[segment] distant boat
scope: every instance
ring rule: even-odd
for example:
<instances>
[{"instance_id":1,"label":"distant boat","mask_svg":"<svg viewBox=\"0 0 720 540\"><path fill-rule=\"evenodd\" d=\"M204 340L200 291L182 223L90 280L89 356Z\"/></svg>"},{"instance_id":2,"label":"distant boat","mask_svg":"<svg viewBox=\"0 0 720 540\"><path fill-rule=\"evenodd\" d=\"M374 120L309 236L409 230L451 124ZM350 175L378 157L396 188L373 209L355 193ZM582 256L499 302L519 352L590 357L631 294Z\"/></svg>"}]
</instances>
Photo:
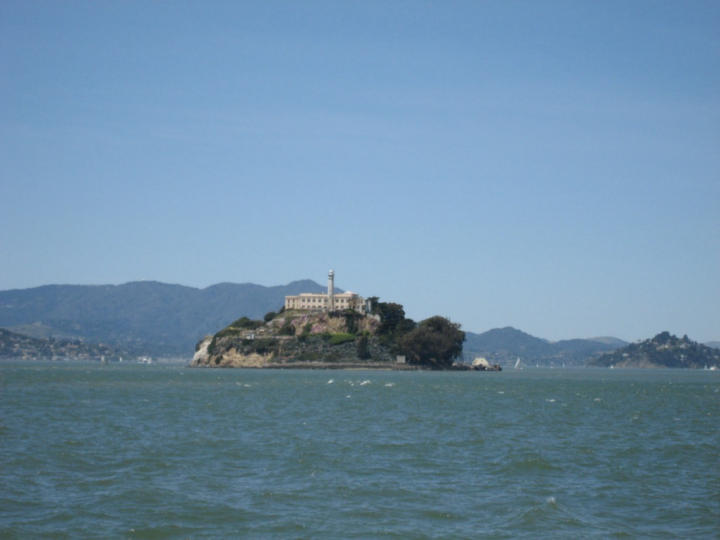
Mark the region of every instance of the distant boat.
<instances>
[{"instance_id":1,"label":"distant boat","mask_svg":"<svg viewBox=\"0 0 720 540\"><path fill-rule=\"evenodd\" d=\"M521 361L519 357L518 357L514 366L514 369L521 369L520 366Z\"/></svg>"}]
</instances>

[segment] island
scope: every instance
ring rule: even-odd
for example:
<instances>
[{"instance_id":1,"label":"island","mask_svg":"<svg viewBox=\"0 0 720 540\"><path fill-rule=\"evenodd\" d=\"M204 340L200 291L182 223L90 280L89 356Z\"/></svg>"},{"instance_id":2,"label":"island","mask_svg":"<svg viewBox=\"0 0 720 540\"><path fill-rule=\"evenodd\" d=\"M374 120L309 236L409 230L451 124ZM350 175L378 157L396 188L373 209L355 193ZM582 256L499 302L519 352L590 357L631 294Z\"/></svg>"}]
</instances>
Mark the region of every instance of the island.
<instances>
[{"instance_id":1,"label":"island","mask_svg":"<svg viewBox=\"0 0 720 540\"><path fill-rule=\"evenodd\" d=\"M405 317L402 305L390 303L377 303L377 313L361 314L350 310L319 312L306 312L298 310L282 310L278 313L268 313L262 322L242 317L212 336L208 336L199 342L191 365L198 367L312 368L377 368L407 370L420 369L470 369L453 363L461 355L464 336L458 325L438 315L417 324Z\"/></svg>"},{"instance_id":2,"label":"island","mask_svg":"<svg viewBox=\"0 0 720 540\"><path fill-rule=\"evenodd\" d=\"M334 273L331 269L328 278L328 293L307 293L286 297L284 306L277 312L268 312L262 320L252 320L246 317L241 317L212 336L207 336L198 343L191 365L197 367L296 368L351 368L418 369L472 369L454 362L461 356L465 333L460 329L460 325L440 316L431 317L418 323L406 317L403 305L390 302L380 302L378 297L364 298L352 292L334 293Z\"/></svg>"},{"instance_id":3,"label":"island","mask_svg":"<svg viewBox=\"0 0 720 540\"><path fill-rule=\"evenodd\" d=\"M627 346L605 354L589 362L590 366L621 368L651 368L664 367L673 368L718 369L720 365L720 350L715 349L691 340L686 335L680 338L666 331L658 334L651 339L627 345Z\"/></svg>"}]
</instances>

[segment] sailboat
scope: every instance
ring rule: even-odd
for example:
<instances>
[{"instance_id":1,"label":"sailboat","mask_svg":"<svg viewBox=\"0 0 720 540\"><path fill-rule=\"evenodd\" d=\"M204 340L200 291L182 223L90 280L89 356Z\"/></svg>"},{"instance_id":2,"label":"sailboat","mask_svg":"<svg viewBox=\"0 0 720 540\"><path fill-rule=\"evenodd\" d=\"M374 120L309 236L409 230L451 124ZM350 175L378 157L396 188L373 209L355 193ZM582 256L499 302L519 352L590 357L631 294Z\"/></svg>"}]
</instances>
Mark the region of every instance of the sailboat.
<instances>
[{"instance_id":1,"label":"sailboat","mask_svg":"<svg viewBox=\"0 0 720 540\"><path fill-rule=\"evenodd\" d=\"M521 362L520 357L517 357L516 364L515 362L514 369L522 369L520 368L520 364Z\"/></svg>"}]
</instances>

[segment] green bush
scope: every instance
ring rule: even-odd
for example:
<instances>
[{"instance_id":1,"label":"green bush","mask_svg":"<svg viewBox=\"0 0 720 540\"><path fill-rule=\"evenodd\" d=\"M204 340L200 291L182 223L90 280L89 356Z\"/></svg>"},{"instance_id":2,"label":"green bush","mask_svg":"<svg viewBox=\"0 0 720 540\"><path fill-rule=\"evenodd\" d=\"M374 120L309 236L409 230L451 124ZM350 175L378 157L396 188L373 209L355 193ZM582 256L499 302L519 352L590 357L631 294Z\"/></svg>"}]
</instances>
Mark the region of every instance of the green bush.
<instances>
[{"instance_id":1,"label":"green bush","mask_svg":"<svg viewBox=\"0 0 720 540\"><path fill-rule=\"evenodd\" d=\"M356 343L357 353L358 358L363 359L367 359L371 358L369 350L368 342L368 338L367 334L362 334L364 335L360 336Z\"/></svg>"},{"instance_id":2,"label":"green bush","mask_svg":"<svg viewBox=\"0 0 720 540\"><path fill-rule=\"evenodd\" d=\"M355 311L351 310L345 310L342 314L345 320L347 332L353 334L357 333L358 329L358 324L359 320L363 318L363 315Z\"/></svg>"},{"instance_id":3,"label":"green bush","mask_svg":"<svg viewBox=\"0 0 720 540\"><path fill-rule=\"evenodd\" d=\"M228 328L251 329L259 328L259 327L263 326L263 321L252 320L247 317L242 317L230 324Z\"/></svg>"},{"instance_id":4,"label":"green bush","mask_svg":"<svg viewBox=\"0 0 720 540\"><path fill-rule=\"evenodd\" d=\"M286 320L282 327L280 328L279 333L281 335L291 336L295 335L295 328L290 320Z\"/></svg>"},{"instance_id":5,"label":"green bush","mask_svg":"<svg viewBox=\"0 0 720 540\"><path fill-rule=\"evenodd\" d=\"M316 362L322 360L321 354L315 351L303 351L296 357L298 361L309 362Z\"/></svg>"},{"instance_id":6,"label":"green bush","mask_svg":"<svg viewBox=\"0 0 720 540\"><path fill-rule=\"evenodd\" d=\"M227 327L216 333L213 339L217 339L229 336L231 336L239 334L242 330L238 328L232 327Z\"/></svg>"},{"instance_id":7,"label":"green bush","mask_svg":"<svg viewBox=\"0 0 720 540\"><path fill-rule=\"evenodd\" d=\"M278 342L276 339L255 339L252 344L251 347L253 351L259 354L265 355L273 352L277 352Z\"/></svg>"},{"instance_id":8,"label":"green bush","mask_svg":"<svg viewBox=\"0 0 720 540\"><path fill-rule=\"evenodd\" d=\"M212 338L212 339L208 347L208 353L213 356L216 352L217 348L217 335Z\"/></svg>"},{"instance_id":9,"label":"green bush","mask_svg":"<svg viewBox=\"0 0 720 540\"><path fill-rule=\"evenodd\" d=\"M277 313L271 311L267 313L266 313L264 317L264 322L269 322L274 319L277 315Z\"/></svg>"},{"instance_id":10,"label":"green bush","mask_svg":"<svg viewBox=\"0 0 720 540\"><path fill-rule=\"evenodd\" d=\"M348 342L354 341L356 337L355 334L343 333L330 334L328 342L332 345L339 345Z\"/></svg>"},{"instance_id":11,"label":"green bush","mask_svg":"<svg viewBox=\"0 0 720 540\"><path fill-rule=\"evenodd\" d=\"M258 328L264 325L263 321L252 320L246 317L238 319L214 335L215 338L221 338L229 336L233 336L239 334L245 330Z\"/></svg>"}]
</instances>

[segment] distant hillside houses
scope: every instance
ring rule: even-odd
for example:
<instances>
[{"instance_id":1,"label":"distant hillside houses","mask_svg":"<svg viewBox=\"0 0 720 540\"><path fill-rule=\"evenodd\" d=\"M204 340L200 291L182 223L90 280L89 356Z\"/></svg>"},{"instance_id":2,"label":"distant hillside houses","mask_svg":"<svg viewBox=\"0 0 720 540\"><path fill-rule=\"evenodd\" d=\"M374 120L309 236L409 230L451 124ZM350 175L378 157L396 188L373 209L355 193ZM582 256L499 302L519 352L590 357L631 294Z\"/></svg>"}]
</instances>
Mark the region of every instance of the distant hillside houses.
<instances>
[{"instance_id":1,"label":"distant hillside houses","mask_svg":"<svg viewBox=\"0 0 720 540\"><path fill-rule=\"evenodd\" d=\"M328 288L327 293L302 293L298 295L285 296L285 310L292 310L325 311L348 310L352 310L363 314L369 312L369 302L357 294L350 291L338 294L334 293L334 271L330 270L328 276Z\"/></svg>"}]
</instances>

